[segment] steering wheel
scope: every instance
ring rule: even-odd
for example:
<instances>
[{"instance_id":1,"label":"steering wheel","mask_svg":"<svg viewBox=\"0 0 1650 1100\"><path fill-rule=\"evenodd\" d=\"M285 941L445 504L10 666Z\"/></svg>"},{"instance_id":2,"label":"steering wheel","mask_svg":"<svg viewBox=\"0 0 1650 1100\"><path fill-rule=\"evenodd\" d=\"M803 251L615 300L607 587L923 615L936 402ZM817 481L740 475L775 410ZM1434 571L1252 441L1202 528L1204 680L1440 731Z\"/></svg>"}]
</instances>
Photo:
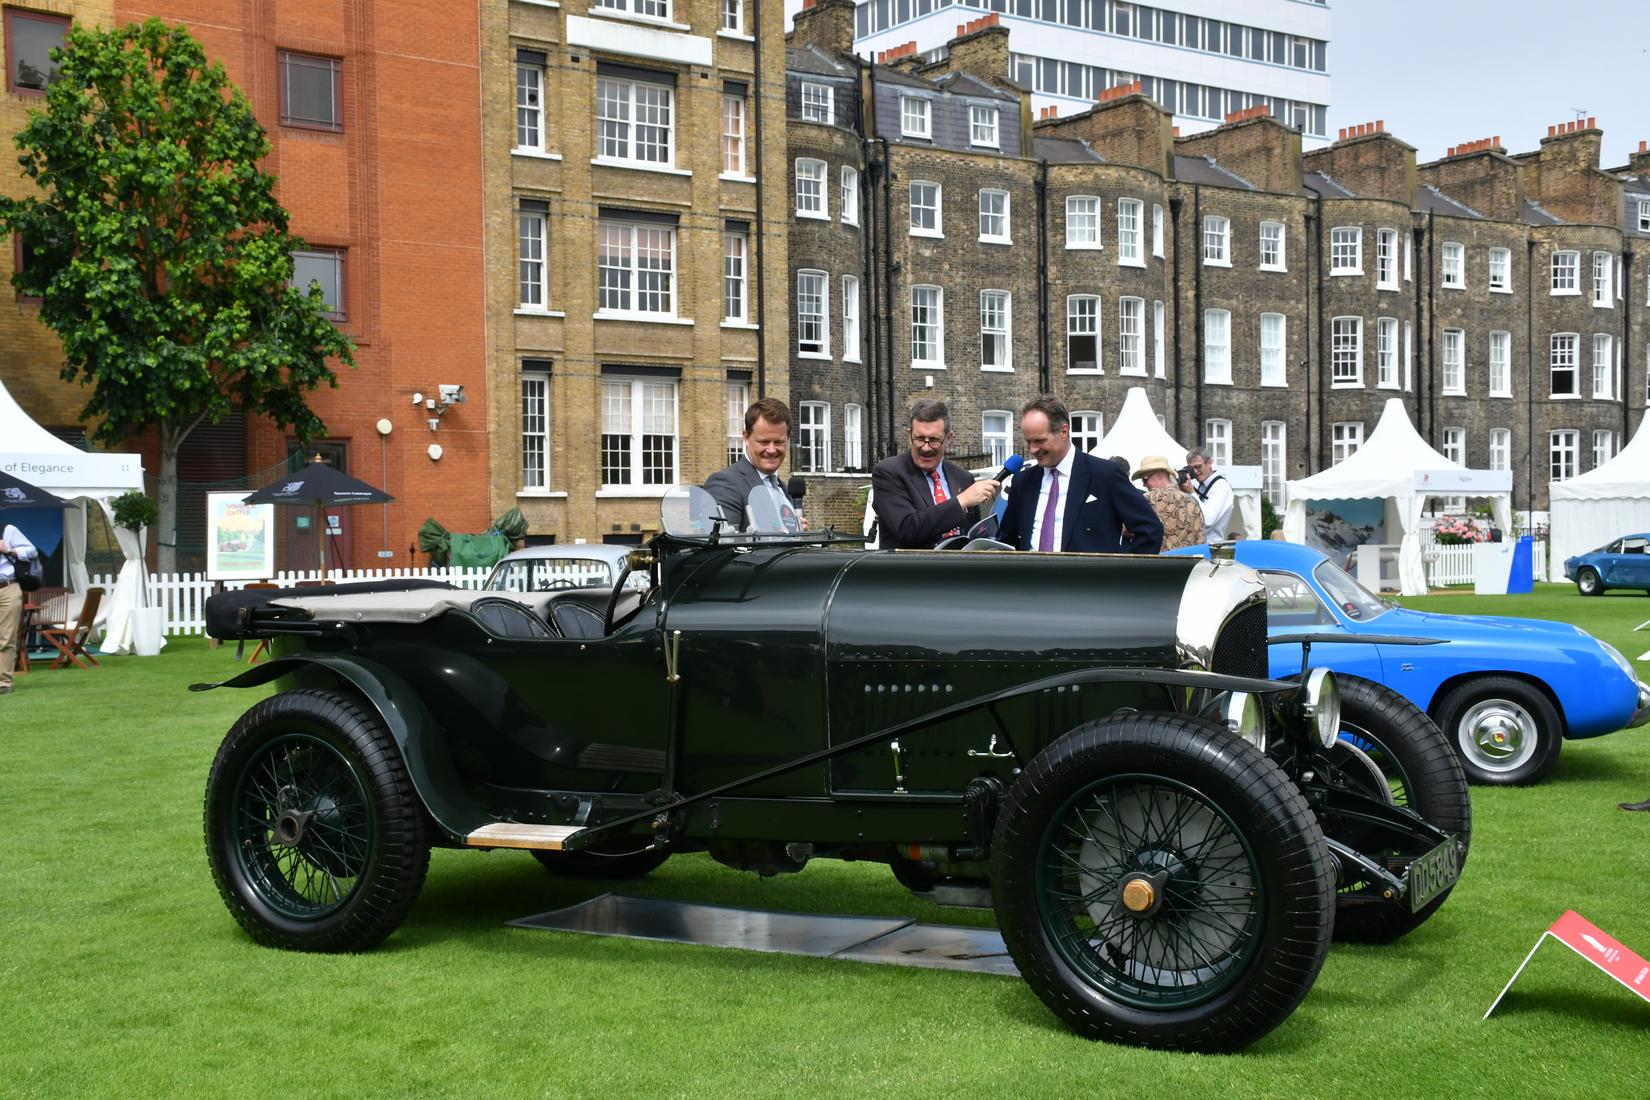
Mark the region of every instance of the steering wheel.
<instances>
[{"instance_id":1,"label":"steering wheel","mask_svg":"<svg viewBox=\"0 0 1650 1100\"><path fill-rule=\"evenodd\" d=\"M563 577L551 579L541 584L538 591L551 591L573 589L579 587L573 580Z\"/></svg>"}]
</instances>

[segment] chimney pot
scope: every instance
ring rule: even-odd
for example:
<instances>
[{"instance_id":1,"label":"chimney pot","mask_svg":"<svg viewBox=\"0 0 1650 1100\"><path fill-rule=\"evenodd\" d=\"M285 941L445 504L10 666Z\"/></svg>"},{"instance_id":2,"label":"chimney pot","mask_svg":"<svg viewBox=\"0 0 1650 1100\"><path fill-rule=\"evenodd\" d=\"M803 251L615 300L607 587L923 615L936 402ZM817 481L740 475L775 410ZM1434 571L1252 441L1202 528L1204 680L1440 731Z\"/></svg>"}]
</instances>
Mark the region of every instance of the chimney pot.
<instances>
[{"instance_id":1,"label":"chimney pot","mask_svg":"<svg viewBox=\"0 0 1650 1100\"><path fill-rule=\"evenodd\" d=\"M1344 126L1338 129L1338 140L1343 141L1347 138L1347 130Z\"/></svg>"},{"instance_id":2,"label":"chimney pot","mask_svg":"<svg viewBox=\"0 0 1650 1100\"><path fill-rule=\"evenodd\" d=\"M1375 125L1377 133L1384 133L1384 120L1377 120Z\"/></svg>"},{"instance_id":3,"label":"chimney pot","mask_svg":"<svg viewBox=\"0 0 1650 1100\"><path fill-rule=\"evenodd\" d=\"M1586 123L1586 129L1596 129L1596 117L1589 116Z\"/></svg>"},{"instance_id":4,"label":"chimney pot","mask_svg":"<svg viewBox=\"0 0 1650 1100\"><path fill-rule=\"evenodd\" d=\"M1555 126L1549 124L1547 132L1547 136L1550 138L1555 136Z\"/></svg>"}]
</instances>

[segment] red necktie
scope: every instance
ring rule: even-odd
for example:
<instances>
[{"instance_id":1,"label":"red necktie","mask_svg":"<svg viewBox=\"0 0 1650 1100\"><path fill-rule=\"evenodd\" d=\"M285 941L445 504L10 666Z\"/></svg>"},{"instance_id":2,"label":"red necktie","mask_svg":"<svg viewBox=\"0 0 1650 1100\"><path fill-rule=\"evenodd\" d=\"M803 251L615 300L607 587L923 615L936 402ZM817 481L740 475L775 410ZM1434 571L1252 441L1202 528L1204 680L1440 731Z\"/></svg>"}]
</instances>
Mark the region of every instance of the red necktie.
<instances>
[{"instance_id":1,"label":"red necktie","mask_svg":"<svg viewBox=\"0 0 1650 1100\"><path fill-rule=\"evenodd\" d=\"M944 482L937 469L930 473L933 485L933 496L936 506L944 503L949 499ZM954 528L941 536L942 538L955 536L960 533L960 528Z\"/></svg>"}]
</instances>

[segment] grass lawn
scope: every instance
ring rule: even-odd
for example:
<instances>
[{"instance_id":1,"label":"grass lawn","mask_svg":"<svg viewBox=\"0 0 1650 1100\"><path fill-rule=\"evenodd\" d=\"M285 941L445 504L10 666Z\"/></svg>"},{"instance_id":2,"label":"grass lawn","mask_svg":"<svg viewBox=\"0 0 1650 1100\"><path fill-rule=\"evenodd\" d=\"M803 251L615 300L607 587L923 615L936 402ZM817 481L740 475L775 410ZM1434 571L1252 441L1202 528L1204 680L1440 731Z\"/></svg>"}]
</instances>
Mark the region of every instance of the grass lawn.
<instances>
[{"instance_id":1,"label":"grass lawn","mask_svg":"<svg viewBox=\"0 0 1650 1100\"><path fill-rule=\"evenodd\" d=\"M1074 1038L1018 980L655 944L510 928L503 922L589 898L604 889L550 876L526 853L435 852L425 891L407 923L380 949L364 956L312 956L257 948L241 934L214 892L199 825L204 781L219 738L258 692L185 693L187 683L233 675L232 647L212 651L199 639L175 639L160 658L108 658L101 670L34 671L0 709L0 1095L268 1096L780 1095L885 1092L914 1095L1167 1095L1218 1089L1218 1096L1644 1096L1650 1093L1650 1008L1561 946L1548 944L1491 1021L1478 1019L1542 930L1570 906L1643 954L1650 955L1650 814L1622 814L1615 802L1650 796L1647 730L1567 745L1551 780L1534 790L1475 789L1475 840L1463 880L1436 918L1395 946L1334 949L1313 991L1288 1022L1244 1054L1220 1058L1143 1052ZM642 894L785 909L989 923L989 915L941 910L901 890L883 868L818 862L801 874L762 881L689 855L622 889ZM1650 599L1621 593L1583 600L1572 587L1544 585L1531 597L1428 596L1404 602L1422 609L1516 614L1576 620L1635 658L1650 642L1630 629L1650 616Z\"/></svg>"}]
</instances>

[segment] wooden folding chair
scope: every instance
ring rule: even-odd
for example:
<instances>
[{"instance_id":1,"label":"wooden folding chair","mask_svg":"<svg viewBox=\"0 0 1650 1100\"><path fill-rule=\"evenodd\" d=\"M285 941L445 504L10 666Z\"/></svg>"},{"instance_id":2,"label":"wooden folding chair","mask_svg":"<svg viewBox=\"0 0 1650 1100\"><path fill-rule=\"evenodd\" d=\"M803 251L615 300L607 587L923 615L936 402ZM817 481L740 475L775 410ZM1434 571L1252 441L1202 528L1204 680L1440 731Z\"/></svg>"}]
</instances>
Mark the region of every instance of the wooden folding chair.
<instances>
[{"instance_id":1,"label":"wooden folding chair","mask_svg":"<svg viewBox=\"0 0 1650 1100\"><path fill-rule=\"evenodd\" d=\"M87 591L78 613L73 622L43 626L38 633L59 652L50 667L56 669L72 664L84 668L101 665L85 648L95 625L96 614L105 590L98 586L91 586Z\"/></svg>"},{"instance_id":2,"label":"wooden folding chair","mask_svg":"<svg viewBox=\"0 0 1650 1100\"><path fill-rule=\"evenodd\" d=\"M247 661L248 665L255 662L260 656L269 654L269 638L261 638ZM250 582L242 586L242 590L263 590L276 589L281 586L272 582Z\"/></svg>"}]
</instances>

